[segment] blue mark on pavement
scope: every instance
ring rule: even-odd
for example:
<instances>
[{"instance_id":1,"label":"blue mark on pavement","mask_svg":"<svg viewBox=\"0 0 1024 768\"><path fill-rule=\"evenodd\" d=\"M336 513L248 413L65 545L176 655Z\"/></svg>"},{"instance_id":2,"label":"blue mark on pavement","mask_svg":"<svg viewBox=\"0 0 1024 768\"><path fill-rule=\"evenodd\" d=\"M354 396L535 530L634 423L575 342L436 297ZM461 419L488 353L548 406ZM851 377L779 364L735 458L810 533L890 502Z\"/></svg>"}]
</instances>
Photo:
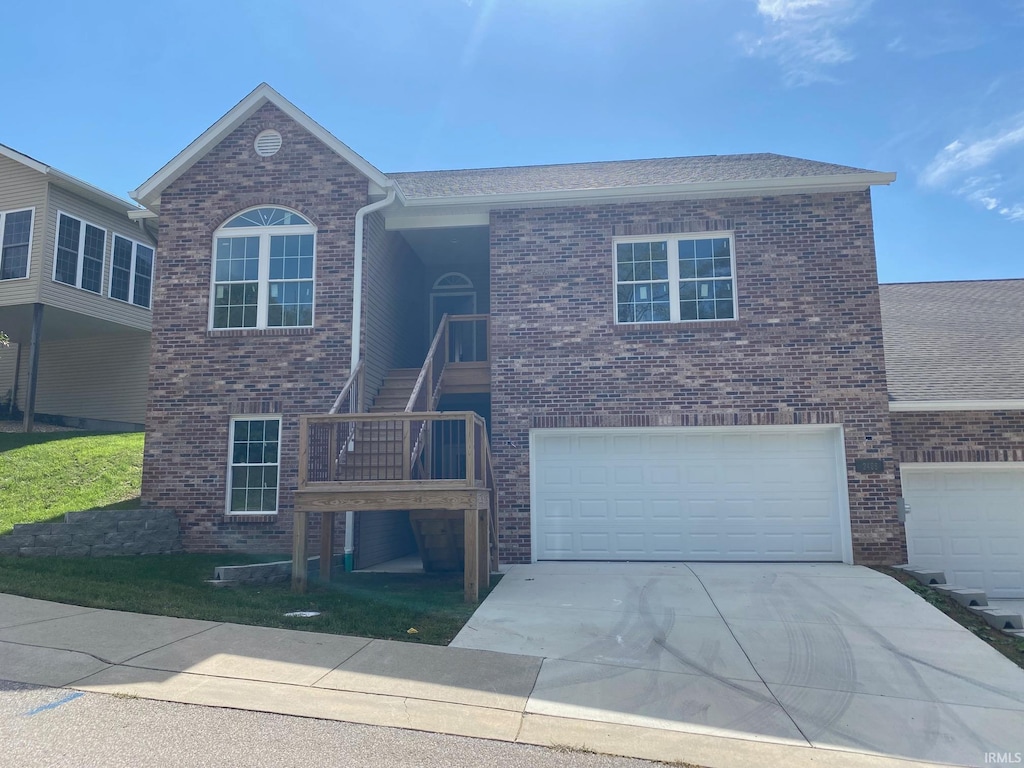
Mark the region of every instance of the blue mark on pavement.
<instances>
[{"instance_id":1,"label":"blue mark on pavement","mask_svg":"<svg viewBox=\"0 0 1024 768\"><path fill-rule=\"evenodd\" d=\"M42 712L54 709L62 705L70 702L84 695L82 692L76 692L54 702L40 706L25 713L25 716L33 716Z\"/></svg>"}]
</instances>

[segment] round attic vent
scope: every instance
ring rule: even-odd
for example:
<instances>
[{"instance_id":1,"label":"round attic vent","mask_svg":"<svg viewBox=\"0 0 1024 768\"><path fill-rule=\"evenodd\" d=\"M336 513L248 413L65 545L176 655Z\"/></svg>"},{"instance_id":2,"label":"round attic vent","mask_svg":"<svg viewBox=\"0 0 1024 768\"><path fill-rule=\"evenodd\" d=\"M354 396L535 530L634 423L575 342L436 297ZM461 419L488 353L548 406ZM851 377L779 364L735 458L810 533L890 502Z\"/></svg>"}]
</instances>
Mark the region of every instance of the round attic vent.
<instances>
[{"instance_id":1,"label":"round attic vent","mask_svg":"<svg viewBox=\"0 0 1024 768\"><path fill-rule=\"evenodd\" d=\"M272 129L268 129L259 133L256 138L254 143L254 147L257 154L262 157L268 157L277 153L282 145L282 138L279 132Z\"/></svg>"}]
</instances>

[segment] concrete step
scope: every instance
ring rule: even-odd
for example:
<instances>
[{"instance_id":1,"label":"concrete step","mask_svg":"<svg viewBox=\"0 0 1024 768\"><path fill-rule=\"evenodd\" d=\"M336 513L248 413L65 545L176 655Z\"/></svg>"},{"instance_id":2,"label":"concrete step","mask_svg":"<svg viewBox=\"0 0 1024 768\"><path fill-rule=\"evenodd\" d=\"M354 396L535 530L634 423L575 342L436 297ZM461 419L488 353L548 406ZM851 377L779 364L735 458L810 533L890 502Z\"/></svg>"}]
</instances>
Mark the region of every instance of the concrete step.
<instances>
[{"instance_id":1,"label":"concrete step","mask_svg":"<svg viewBox=\"0 0 1024 768\"><path fill-rule=\"evenodd\" d=\"M922 583L929 586L944 585L947 583L944 572L918 569L908 565L896 566L896 569L901 570L913 577Z\"/></svg>"},{"instance_id":2,"label":"concrete step","mask_svg":"<svg viewBox=\"0 0 1024 768\"><path fill-rule=\"evenodd\" d=\"M959 588L953 585L941 584L935 584L934 589L948 596L960 604L965 607L985 607L989 605L986 593L981 590L965 588Z\"/></svg>"},{"instance_id":3,"label":"concrete step","mask_svg":"<svg viewBox=\"0 0 1024 768\"><path fill-rule=\"evenodd\" d=\"M1002 630L1010 629L1015 630L1024 630L1024 622L1021 615L1004 609L984 607L971 607L970 610L976 614L994 628Z\"/></svg>"}]
</instances>

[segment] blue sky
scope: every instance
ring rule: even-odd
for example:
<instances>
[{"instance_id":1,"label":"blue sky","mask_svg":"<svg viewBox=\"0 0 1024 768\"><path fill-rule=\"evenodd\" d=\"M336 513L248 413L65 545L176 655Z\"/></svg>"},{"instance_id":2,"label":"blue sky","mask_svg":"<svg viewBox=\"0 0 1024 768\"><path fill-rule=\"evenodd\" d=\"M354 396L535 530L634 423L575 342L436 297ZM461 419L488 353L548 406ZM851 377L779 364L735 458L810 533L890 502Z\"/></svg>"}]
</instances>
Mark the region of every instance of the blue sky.
<instances>
[{"instance_id":1,"label":"blue sky","mask_svg":"<svg viewBox=\"0 0 1024 768\"><path fill-rule=\"evenodd\" d=\"M398 0L141 2L41 2L6 7L0 63L5 79L0 141L119 195L135 188L262 81L270 84L380 169L390 171L768 151L898 173L896 184L873 191L880 278L883 282L1024 277L1024 0Z\"/></svg>"}]
</instances>

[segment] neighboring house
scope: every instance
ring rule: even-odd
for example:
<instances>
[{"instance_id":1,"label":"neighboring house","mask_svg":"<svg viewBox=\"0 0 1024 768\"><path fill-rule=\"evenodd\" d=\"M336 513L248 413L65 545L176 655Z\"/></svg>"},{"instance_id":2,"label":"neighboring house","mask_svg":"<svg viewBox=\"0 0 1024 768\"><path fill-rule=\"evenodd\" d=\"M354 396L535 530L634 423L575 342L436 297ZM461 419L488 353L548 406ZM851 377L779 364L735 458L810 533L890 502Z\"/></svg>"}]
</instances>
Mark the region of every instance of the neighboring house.
<instances>
[{"instance_id":1,"label":"neighboring house","mask_svg":"<svg viewBox=\"0 0 1024 768\"><path fill-rule=\"evenodd\" d=\"M149 362L152 278L155 244L153 233L127 215L136 206L0 144L0 328L11 337L11 346L0 350L0 399L22 411L29 426L35 414L70 425L102 429L140 428L144 421Z\"/></svg>"},{"instance_id":2,"label":"neighboring house","mask_svg":"<svg viewBox=\"0 0 1024 768\"><path fill-rule=\"evenodd\" d=\"M1024 597L1024 280L978 281L880 285L893 436L900 465L903 492L910 506L906 524L910 563L919 567L944 571L950 581L960 586L983 589L991 597Z\"/></svg>"},{"instance_id":3,"label":"neighboring house","mask_svg":"<svg viewBox=\"0 0 1024 768\"><path fill-rule=\"evenodd\" d=\"M421 549L452 534L424 511L468 472L472 487L489 486L488 457L497 489L501 559L506 562L554 559L906 562L905 530L898 514L899 481L890 422L869 187L894 181L895 175L769 154L697 157L536 167L384 174L263 84L132 194L159 222L143 504L177 511L189 551L288 551L295 510L380 509L389 497L395 513L360 512L344 521L358 565L410 550L409 514ZM479 412L489 422L489 446L473 421L439 422L435 416L361 417L360 409L430 411L434 392L411 391L436 327L448 314L427 383L439 381L439 409ZM311 426L302 434L300 416L326 414L337 399L351 432ZM358 398L337 397L356 367L362 376Z\"/></svg>"}]
</instances>

